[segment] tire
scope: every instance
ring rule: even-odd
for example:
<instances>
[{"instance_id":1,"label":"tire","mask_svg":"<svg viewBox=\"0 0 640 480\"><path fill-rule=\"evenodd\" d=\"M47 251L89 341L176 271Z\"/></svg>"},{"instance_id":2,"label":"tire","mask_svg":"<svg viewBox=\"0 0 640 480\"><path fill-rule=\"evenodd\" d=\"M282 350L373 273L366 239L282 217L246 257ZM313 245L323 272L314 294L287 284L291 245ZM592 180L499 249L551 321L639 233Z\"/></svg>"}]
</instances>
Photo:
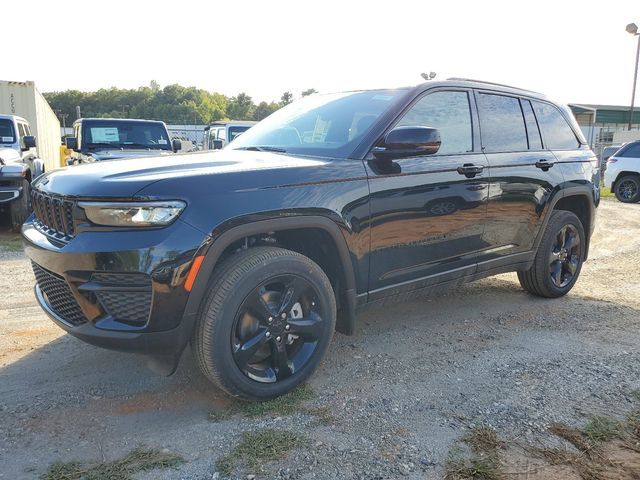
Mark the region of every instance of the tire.
<instances>
[{"instance_id":1,"label":"tire","mask_svg":"<svg viewBox=\"0 0 640 480\"><path fill-rule=\"evenodd\" d=\"M620 202L627 203L636 203L640 201L640 176L636 175L626 175L615 182L614 192L616 197Z\"/></svg>"},{"instance_id":2,"label":"tire","mask_svg":"<svg viewBox=\"0 0 640 480\"><path fill-rule=\"evenodd\" d=\"M21 197L10 204L10 209L12 230L15 232L20 232L22 226L31 213L30 188L30 184L28 180L24 179L22 181L22 193Z\"/></svg>"},{"instance_id":3,"label":"tire","mask_svg":"<svg viewBox=\"0 0 640 480\"><path fill-rule=\"evenodd\" d=\"M287 393L306 380L315 370L324 356L331 340L336 323L336 303L331 283L321 268L310 259L296 252L274 247L255 247L231 256L216 269L209 284L209 292L202 306L191 341L195 359L204 376L232 396L246 400L267 400ZM286 318L279 314L282 310Z\"/></svg>"},{"instance_id":4,"label":"tire","mask_svg":"<svg viewBox=\"0 0 640 480\"><path fill-rule=\"evenodd\" d=\"M586 239L583 225L575 214L567 211L557 210L552 213L539 246L532 266L528 271L518 272L518 278L523 289L534 295L549 298L556 298L567 294L573 287L580 273L585 253L585 245Z\"/></svg>"}]
</instances>

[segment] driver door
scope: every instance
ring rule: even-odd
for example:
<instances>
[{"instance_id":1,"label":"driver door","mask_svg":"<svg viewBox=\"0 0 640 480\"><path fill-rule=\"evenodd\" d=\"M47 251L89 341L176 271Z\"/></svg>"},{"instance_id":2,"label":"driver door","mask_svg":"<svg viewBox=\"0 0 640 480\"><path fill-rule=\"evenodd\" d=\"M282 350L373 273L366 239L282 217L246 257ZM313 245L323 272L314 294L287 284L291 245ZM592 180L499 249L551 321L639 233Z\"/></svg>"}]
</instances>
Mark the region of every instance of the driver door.
<instances>
[{"instance_id":1,"label":"driver door","mask_svg":"<svg viewBox=\"0 0 640 480\"><path fill-rule=\"evenodd\" d=\"M462 89L450 90L431 90L417 99L392 126L427 126L439 129L442 142L439 151L434 155L384 160L377 160L371 154L367 159L366 165L370 187L371 229L369 299L374 300L390 295L413 290L475 272L477 254L486 248L483 238L488 195L488 163L480 148L477 115L471 107L472 92ZM479 167L480 173L464 174L465 166Z\"/></svg>"}]
</instances>

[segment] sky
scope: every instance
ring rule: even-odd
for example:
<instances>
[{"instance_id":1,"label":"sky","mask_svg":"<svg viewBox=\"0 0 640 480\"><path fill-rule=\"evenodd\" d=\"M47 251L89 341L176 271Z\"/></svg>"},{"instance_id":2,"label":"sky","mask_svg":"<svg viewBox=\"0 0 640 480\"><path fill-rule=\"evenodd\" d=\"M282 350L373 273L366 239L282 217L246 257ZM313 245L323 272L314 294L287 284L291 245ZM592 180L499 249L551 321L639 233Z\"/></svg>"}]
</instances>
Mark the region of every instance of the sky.
<instances>
[{"instance_id":1,"label":"sky","mask_svg":"<svg viewBox=\"0 0 640 480\"><path fill-rule=\"evenodd\" d=\"M86 91L112 87L133 88L156 81L162 86L174 83L216 91L231 96L246 91L256 102L278 100L284 91L292 91L297 98L304 89L313 88L321 92L383 87L398 87L422 83L420 72L437 72L436 80L463 77L508 84L541 92L564 103L596 103L626 105L630 104L637 39L625 31L626 24L634 22L640 26L640 0L604 0L467 1L451 0L439 1L259 0L196 1L38 0L4 2L0 8L3 37L20 41L16 57L4 54L0 66L0 80L34 80L41 92L75 89Z\"/></svg>"}]
</instances>

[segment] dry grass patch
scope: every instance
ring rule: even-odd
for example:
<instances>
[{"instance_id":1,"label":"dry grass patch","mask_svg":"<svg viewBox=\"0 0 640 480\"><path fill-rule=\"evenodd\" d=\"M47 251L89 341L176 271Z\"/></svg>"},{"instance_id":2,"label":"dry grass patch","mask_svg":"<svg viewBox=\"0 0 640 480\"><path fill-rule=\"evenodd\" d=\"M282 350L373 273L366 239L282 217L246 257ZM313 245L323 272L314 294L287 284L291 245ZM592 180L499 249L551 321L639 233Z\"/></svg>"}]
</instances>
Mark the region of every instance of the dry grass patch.
<instances>
[{"instance_id":1,"label":"dry grass patch","mask_svg":"<svg viewBox=\"0 0 640 480\"><path fill-rule=\"evenodd\" d=\"M306 437L291 431L267 428L249 432L243 432L241 442L228 454L220 458L216 462L216 468L218 472L226 476L230 476L235 467L238 463L244 463L254 470L259 468L261 464L284 458L290 450L306 446L308 442Z\"/></svg>"},{"instance_id":2,"label":"dry grass patch","mask_svg":"<svg viewBox=\"0 0 640 480\"><path fill-rule=\"evenodd\" d=\"M39 478L43 480L132 480L135 474L140 472L158 469L175 468L185 462L181 456L152 449L144 449L140 448L134 450L121 459L110 462L94 464L82 464L78 462L63 463L59 462L52 464L47 471Z\"/></svg>"}]
</instances>

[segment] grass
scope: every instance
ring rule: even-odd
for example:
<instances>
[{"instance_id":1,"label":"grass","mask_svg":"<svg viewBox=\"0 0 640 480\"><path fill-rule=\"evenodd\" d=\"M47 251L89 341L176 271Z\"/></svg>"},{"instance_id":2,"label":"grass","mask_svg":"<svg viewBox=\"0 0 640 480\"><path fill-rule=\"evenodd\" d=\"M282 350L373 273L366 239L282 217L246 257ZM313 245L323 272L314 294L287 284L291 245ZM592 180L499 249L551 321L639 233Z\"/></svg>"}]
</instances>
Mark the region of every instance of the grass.
<instances>
[{"instance_id":1,"label":"grass","mask_svg":"<svg viewBox=\"0 0 640 480\"><path fill-rule=\"evenodd\" d=\"M586 425L582 428L582 432L587 439L593 443L605 442L617 438L621 438L622 426L617 420L604 416L593 416Z\"/></svg>"},{"instance_id":2,"label":"grass","mask_svg":"<svg viewBox=\"0 0 640 480\"><path fill-rule=\"evenodd\" d=\"M0 234L0 250L11 252L18 252L22 251L22 244L20 235L16 234L15 235L9 234Z\"/></svg>"},{"instance_id":3,"label":"grass","mask_svg":"<svg viewBox=\"0 0 640 480\"><path fill-rule=\"evenodd\" d=\"M461 439L471 450L471 456L465 456L457 445L451 450L445 465L444 480L504 480L506 476L502 469L499 452L504 447L504 443L499 438L495 430L487 426L482 426L471 430Z\"/></svg>"},{"instance_id":4,"label":"grass","mask_svg":"<svg viewBox=\"0 0 640 480\"><path fill-rule=\"evenodd\" d=\"M330 412L329 408L325 406L315 407L310 407L304 406L304 403L312 399L315 396L312 390L308 385L304 385L276 399L263 402L238 402L227 408L209 413L209 420L213 422L218 422L223 421L238 415L250 418L264 417L269 416L284 416L293 415L299 413L312 415L316 417L318 424L325 425L333 424L334 419Z\"/></svg>"},{"instance_id":5,"label":"grass","mask_svg":"<svg viewBox=\"0 0 640 480\"><path fill-rule=\"evenodd\" d=\"M218 472L226 476L231 475L236 464L239 463L246 463L250 468L254 469L258 468L260 464L275 460L284 458L291 450L305 446L308 442L306 437L297 433L285 430L278 430L270 428L265 428L254 431L243 433L240 443L228 454L220 458L216 462L216 468Z\"/></svg>"},{"instance_id":6,"label":"grass","mask_svg":"<svg viewBox=\"0 0 640 480\"><path fill-rule=\"evenodd\" d=\"M136 473L157 469L175 468L185 462L181 456L152 449L145 449L139 448L132 451L123 458L110 462L95 464L84 465L78 462L63 463L59 462L52 464L40 478L42 480L132 480Z\"/></svg>"},{"instance_id":7,"label":"grass","mask_svg":"<svg viewBox=\"0 0 640 480\"><path fill-rule=\"evenodd\" d=\"M600 190L600 194L601 198L615 198L615 194L608 188L602 185L601 184Z\"/></svg>"}]
</instances>

